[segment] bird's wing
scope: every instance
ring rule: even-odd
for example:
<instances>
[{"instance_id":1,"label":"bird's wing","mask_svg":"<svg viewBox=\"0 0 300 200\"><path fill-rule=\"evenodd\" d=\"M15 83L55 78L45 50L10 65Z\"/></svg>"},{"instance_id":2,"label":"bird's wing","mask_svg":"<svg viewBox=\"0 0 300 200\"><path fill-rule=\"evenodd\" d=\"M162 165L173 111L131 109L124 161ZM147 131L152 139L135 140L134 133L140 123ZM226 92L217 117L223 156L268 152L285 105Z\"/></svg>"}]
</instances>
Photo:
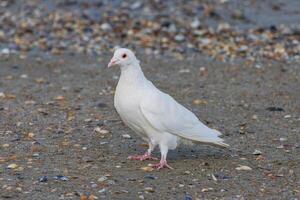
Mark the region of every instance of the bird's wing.
<instances>
[{"instance_id":1,"label":"bird's wing","mask_svg":"<svg viewBox=\"0 0 300 200\"><path fill-rule=\"evenodd\" d=\"M210 143L218 143L224 141L218 137L221 133L208 127L201 122L199 120L193 113L181 105L177 102L170 96L158 90L151 92L151 95L146 95L143 99L140 104L140 108L143 115L153 128L161 132L166 132L188 139L201 142Z\"/></svg>"}]
</instances>

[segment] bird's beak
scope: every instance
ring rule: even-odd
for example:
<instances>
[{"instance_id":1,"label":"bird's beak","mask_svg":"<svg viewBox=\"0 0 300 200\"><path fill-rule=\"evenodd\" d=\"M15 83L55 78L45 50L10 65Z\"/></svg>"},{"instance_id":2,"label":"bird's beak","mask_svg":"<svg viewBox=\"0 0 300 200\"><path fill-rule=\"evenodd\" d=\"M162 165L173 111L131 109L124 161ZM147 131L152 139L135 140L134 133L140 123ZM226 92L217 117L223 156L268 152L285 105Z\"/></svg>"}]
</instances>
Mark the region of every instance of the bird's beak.
<instances>
[{"instance_id":1,"label":"bird's beak","mask_svg":"<svg viewBox=\"0 0 300 200\"><path fill-rule=\"evenodd\" d=\"M108 65L108 69L109 68L112 66L116 65L116 64L118 60L113 58L112 58Z\"/></svg>"}]
</instances>

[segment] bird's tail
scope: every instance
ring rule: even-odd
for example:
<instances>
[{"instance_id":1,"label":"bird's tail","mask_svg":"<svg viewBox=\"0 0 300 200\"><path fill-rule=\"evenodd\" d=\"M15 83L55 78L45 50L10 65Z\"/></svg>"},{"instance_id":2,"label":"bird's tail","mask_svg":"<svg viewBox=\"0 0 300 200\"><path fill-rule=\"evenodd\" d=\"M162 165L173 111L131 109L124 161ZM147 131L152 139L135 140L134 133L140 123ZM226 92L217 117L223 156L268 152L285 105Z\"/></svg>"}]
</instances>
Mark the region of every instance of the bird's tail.
<instances>
[{"instance_id":1,"label":"bird's tail","mask_svg":"<svg viewBox=\"0 0 300 200\"><path fill-rule=\"evenodd\" d=\"M205 134L203 134L191 135L193 136L187 139L189 139L195 142L197 142L212 145L225 148L229 148L230 146L229 144L225 143L223 139L218 136L221 136L222 134L220 132L214 129L212 129L208 128L205 132Z\"/></svg>"},{"instance_id":2,"label":"bird's tail","mask_svg":"<svg viewBox=\"0 0 300 200\"><path fill-rule=\"evenodd\" d=\"M223 141L225 140L219 137L219 136L223 135L218 131L214 129L211 129L211 130L216 136L214 141L212 141L212 144L216 145L221 147L228 148L231 146Z\"/></svg>"}]
</instances>

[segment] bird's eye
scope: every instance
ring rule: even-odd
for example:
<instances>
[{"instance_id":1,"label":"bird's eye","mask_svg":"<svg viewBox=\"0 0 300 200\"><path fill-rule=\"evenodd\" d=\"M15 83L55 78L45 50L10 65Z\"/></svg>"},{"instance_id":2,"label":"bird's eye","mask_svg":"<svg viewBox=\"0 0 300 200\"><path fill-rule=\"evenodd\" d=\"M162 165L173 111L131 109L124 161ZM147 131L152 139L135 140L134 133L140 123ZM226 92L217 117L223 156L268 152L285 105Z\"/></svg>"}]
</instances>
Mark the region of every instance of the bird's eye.
<instances>
[{"instance_id":1,"label":"bird's eye","mask_svg":"<svg viewBox=\"0 0 300 200\"><path fill-rule=\"evenodd\" d=\"M122 57L122 58L126 58L127 56L127 54L123 54Z\"/></svg>"}]
</instances>

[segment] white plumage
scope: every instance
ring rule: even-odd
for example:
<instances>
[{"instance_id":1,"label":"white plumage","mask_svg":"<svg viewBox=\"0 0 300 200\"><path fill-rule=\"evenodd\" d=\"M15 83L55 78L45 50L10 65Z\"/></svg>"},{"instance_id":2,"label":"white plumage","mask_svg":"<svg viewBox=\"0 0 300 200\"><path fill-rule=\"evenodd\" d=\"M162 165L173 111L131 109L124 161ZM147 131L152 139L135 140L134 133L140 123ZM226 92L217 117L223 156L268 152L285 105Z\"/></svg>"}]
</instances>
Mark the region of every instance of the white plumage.
<instances>
[{"instance_id":1,"label":"white plumage","mask_svg":"<svg viewBox=\"0 0 300 200\"><path fill-rule=\"evenodd\" d=\"M220 137L221 133L204 125L194 114L176 101L169 95L159 90L144 76L139 63L134 54L128 49L121 48L116 50L108 66L119 65L121 69L121 75L116 90L114 100L114 104L117 111L124 123L149 143L149 149L143 156L131 156L128 158L141 160L154 159L151 154L157 144L161 152L161 162L153 166L159 169L165 167L171 168L167 163L166 158L169 149L175 149L181 139L185 139L197 142L216 145L224 147L230 146L224 142Z\"/></svg>"}]
</instances>

